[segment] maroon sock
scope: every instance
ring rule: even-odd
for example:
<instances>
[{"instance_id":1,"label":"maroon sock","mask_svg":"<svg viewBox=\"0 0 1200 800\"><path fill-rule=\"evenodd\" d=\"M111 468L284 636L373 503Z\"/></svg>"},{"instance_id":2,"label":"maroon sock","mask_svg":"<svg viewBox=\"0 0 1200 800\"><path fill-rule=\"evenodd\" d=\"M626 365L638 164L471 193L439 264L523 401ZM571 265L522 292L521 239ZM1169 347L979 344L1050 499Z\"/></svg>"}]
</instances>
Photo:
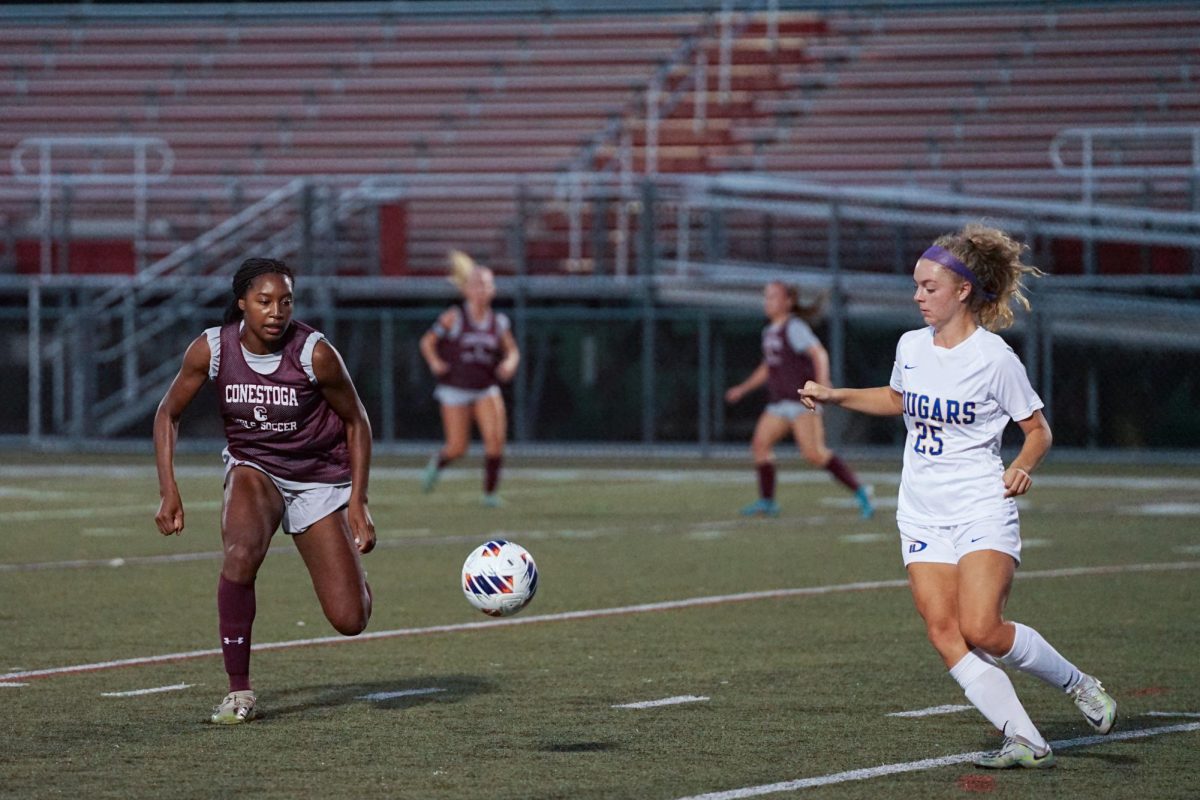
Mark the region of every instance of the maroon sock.
<instances>
[{"instance_id":1,"label":"maroon sock","mask_svg":"<svg viewBox=\"0 0 1200 800\"><path fill-rule=\"evenodd\" d=\"M487 456L485 459L485 469L484 492L487 494L491 494L495 491L499 481L500 470L503 462L503 456Z\"/></svg>"},{"instance_id":2,"label":"maroon sock","mask_svg":"<svg viewBox=\"0 0 1200 800\"><path fill-rule=\"evenodd\" d=\"M860 486L859 482L853 470L835 454L830 459L824 467L831 473L833 477L853 491L857 491Z\"/></svg>"},{"instance_id":3,"label":"maroon sock","mask_svg":"<svg viewBox=\"0 0 1200 800\"><path fill-rule=\"evenodd\" d=\"M229 677L230 692L251 689L249 675L251 631L256 611L255 589L253 584L245 585L229 581L222 575L219 581L217 596L219 628L226 671Z\"/></svg>"},{"instance_id":4,"label":"maroon sock","mask_svg":"<svg viewBox=\"0 0 1200 800\"><path fill-rule=\"evenodd\" d=\"M776 472L775 466L773 462L763 462L756 465L760 497L767 500L773 500L775 492Z\"/></svg>"},{"instance_id":5,"label":"maroon sock","mask_svg":"<svg viewBox=\"0 0 1200 800\"><path fill-rule=\"evenodd\" d=\"M444 455L444 453L439 452L437 460L437 468L439 471L454 460Z\"/></svg>"}]
</instances>

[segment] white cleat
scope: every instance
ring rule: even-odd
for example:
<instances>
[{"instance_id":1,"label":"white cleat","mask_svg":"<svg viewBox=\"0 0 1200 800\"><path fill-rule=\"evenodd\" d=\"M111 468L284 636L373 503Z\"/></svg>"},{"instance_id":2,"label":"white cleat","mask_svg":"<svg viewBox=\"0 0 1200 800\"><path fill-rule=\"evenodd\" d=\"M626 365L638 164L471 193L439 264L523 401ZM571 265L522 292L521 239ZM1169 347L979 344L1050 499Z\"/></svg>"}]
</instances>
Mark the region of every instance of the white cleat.
<instances>
[{"instance_id":1,"label":"white cleat","mask_svg":"<svg viewBox=\"0 0 1200 800\"><path fill-rule=\"evenodd\" d=\"M242 691L230 692L218 706L214 708L210 721L216 724L239 724L250 721L256 718L256 696L252 689Z\"/></svg>"},{"instance_id":2,"label":"white cleat","mask_svg":"<svg viewBox=\"0 0 1200 800\"><path fill-rule=\"evenodd\" d=\"M1101 734L1108 734L1117 720L1117 704L1109 694L1105 692L1100 682L1090 675L1083 674L1075 687L1067 691L1092 728Z\"/></svg>"}]
</instances>

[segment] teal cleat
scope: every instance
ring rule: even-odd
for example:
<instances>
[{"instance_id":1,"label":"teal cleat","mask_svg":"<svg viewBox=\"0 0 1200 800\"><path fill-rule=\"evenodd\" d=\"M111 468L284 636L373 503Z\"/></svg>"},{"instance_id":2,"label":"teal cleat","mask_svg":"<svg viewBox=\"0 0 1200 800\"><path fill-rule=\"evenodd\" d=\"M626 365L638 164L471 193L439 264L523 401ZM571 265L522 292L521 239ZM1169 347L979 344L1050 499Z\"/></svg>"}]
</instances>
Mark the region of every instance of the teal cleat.
<instances>
[{"instance_id":1,"label":"teal cleat","mask_svg":"<svg viewBox=\"0 0 1200 800\"><path fill-rule=\"evenodd\" d=\"M855 498L858 504L861 518L865 520L869 520L874 516L875 510L871 498L873 493L872 487L860 486L855 492Z\"/></svg>"},{"instance_id":2,"label":"teal cleat","mask_svg":"<svg viewBox=\"0 0 1200 800\"><path fill-rule=\"evenodd\" d=\"M427 493L432 492L440 477L440 471L438 468L438 455L436 454L430 458L422 473L421 482L422 492Z\"/></svg>"},{"instance_id":3,"label":"teal cleat","mask_svg":"<svg viewBox=\"0 0 1200 800\"><path fill-rule=\"evenodd\" d=\"M493 508L502 508L505 504L501 497L495 493L485 493L482 497L481 503L484 507Z\"/></svg>"},{"instance_id":4,"label":"teal cleat","mask_svg":"<svg viewBox=\"0 0 1200 800\"><path fill-rule=\"evenodd\" d=\"M760 499L742 508L740 512L743 516L755 516L778 517L780 513L780 506L772 499L760 498Z\"/></svg>"},{"instance_id":5,"label":"teal cleat","mask_svg":"<svg viewBox=\"0 0 1200 800\"><path fill-rule=\"evenodd\" d=\"M1077 685L1068 692L1092 728L1102 735L1110 732L1117 719L1117 704L1109 694L1105 692L1100 682L1090 675L1083 674Z\"/></svg>"},{"instance_id":6,"label":"teal cleat","mask_svg":"<svg viewBox=\"0 0 1200 800\"><path fill-rule=\"evenodd\" d=\"M1025 737L1014 734L1005 738L999 751L984 756L974 761L977 766L990 769L1005 769L1019 767L1032 769L1053 767L1056 762L1051 748L1047 745L1039 752Z\"/></svg>"}]
</instances>

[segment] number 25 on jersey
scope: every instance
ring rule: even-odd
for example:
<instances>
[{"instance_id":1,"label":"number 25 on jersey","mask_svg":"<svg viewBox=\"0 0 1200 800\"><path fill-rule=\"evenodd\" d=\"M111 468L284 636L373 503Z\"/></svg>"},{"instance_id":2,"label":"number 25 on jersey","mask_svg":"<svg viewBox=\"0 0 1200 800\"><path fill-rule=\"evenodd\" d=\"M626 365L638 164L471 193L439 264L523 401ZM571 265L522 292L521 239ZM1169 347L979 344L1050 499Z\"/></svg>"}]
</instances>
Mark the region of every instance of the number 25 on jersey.
<instances>
[{"instance_id":1,"label":"number 25 on jersey","mask_svg":"<svg viewBox=\"0 0 1200 800\"><path fill-rule=\"evenodd\" d=\"M943 451L942 427L928 424L924 422L916 421L914 425L918 435L914 445L914 451L920 454L932 456L940 455Z\"/></svg>"}]
</instances>

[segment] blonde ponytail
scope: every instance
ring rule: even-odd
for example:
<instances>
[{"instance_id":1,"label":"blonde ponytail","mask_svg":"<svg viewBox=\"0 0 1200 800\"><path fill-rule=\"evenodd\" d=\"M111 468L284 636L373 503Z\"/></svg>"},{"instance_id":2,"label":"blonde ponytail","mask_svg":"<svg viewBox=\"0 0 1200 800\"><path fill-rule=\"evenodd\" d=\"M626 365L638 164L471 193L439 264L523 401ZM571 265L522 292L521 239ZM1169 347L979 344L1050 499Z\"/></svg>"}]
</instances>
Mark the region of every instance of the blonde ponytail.
<instances>
[{"instance_id":1,"label":"blonde ponytail","mask_svg":"<svg viewBox=\"0 0 1200 800\"><path fill-rule=\"evenodd\" d=\"M477 268L476 262L466 253L458 250L451 250L448 254L447 258L449 265L448 279L461 291L466 287L467 282Z\"/></svg>"}]
</instances>

